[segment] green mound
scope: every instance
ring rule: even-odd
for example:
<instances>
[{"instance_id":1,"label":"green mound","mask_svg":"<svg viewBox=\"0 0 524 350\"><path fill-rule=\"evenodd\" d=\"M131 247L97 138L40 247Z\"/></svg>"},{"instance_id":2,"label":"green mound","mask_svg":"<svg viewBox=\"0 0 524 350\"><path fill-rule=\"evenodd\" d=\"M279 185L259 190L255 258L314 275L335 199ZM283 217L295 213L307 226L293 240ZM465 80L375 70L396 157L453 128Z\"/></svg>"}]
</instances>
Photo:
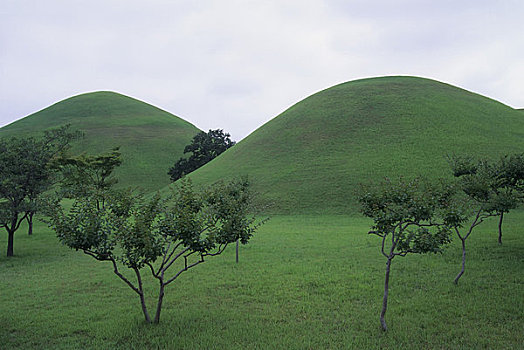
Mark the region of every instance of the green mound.
<instances>
[{"instance_id":1,"label":"green mound","mask_svg":"<svg viewBox=\"0 0 524 350\"><path fill-rule=\"evenodd\" d=\"M273 204L271 211L277 213L345 213L358 211L354 193L358 183L389 176L424 174L431 177L447 176L448 172L446 154L472 154L480 156L497 156L502 153L524 151L524 119L521 112L488 98L437 81L412 77L383 77L348 82L327 89L304 99L261 127L228 151L192 174L195 183L209 183L238 174L248 174L263 199Z\"/></svg>"},{"instance_id":2,"label":"green mound","mask_svg":"<svg viewBox=\"0 0 524 350\"><path fill-rule=\"evenodd\" d=\"M167 112L141 101L113 92L94 92L80 95L64 100L15 122L0 129L0 136L37 134L46 129L70 123L72 128L82 130L85 134L85 138L75 144L73 152L85 152L90 154L109 151L113 147L119 146L122 153L123 164L117 171L122 186L139 186L150 191L156 190L165 186L170 182L166 171L183 153L183 148L199 130L193 125Z\"/></svg>"}]
</instances>

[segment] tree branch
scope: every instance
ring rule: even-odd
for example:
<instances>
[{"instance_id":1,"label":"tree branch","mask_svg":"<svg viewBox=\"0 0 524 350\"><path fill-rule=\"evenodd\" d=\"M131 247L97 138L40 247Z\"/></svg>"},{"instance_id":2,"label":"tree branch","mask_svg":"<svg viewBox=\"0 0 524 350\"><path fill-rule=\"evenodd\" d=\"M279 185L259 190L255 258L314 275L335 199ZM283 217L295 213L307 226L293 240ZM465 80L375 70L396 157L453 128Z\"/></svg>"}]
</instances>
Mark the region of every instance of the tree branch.
<instances>
[{"instance_id":1,"label":"tree branch","mask_svg":"<svg viewBox=\"0 0 524 350\"><path fill-rule=\"evenodd\" d=\"M218 249L217 252L213 253L205 253L201 255L205 256L216 256L221 254L227 247L229 243L224 243L226 244L221 244Z\"/></svg>"},{"instance_id":2,"label":"tree branch","mask_svg":"<svg viewBox=\"0 0 524 350\"><path fill-rule=\"evenodd\" d=\"M133 269L135 272L137 278L138 286L139 286L138 289L140 292L139 294L143 294L143 292L142 281L140 273L138 268L134 267L133 268Z\"/></svg>"},{"instance_id":3,"label":"tree branch","mask_svg":"<svg viewBox=\"0 0 524 350\"><path fill-rule=\"evenodd\" d=\"M381 252L387 259L388 257L388 256L385 252L384 248L385 248L386 235L383 235L382 238Z\"/></svg>"},{"instance_id":4,"label":"tree branch","mask_svg":"<svg viewBox=\"0 0 524 350\"><path fill-rule=\"evenodd\" d=\"M131 288L138 294L140 295L141 291L136 287L124 276L119 272L117 264L114 258L110 255L102 255L98 253L91 251L87 249L83 249L83 252L99 261L111 261L113 265L114 271L115 274L120 278ZM138 282L141 283L141 281Z\"/></svg>"},{"instance_id":5,"label":"tree branch","mask_svg":"<svg viewBox=\"0 0 524 350\"><path fill-rule=\"evenodd\" d=\"M169 255L167 254L170 248L171 243L170 241L168 247L165 251L162 262L159 267L157 274L158 276L163 269L166 262L170 260L173 255L180 245L182 245L182 242L179 242L173 249ZM164 269L164 271L169 267L169 266ZM183 250L181 254L185 253L184 252Z\"/></svg>"},{"instance_id":6,"label":"tree branch","mask_svg":"<svg viewBox=\"0 0 524 350\"><path fill-rule=\"evenodd\" d=\"M141 295L141 291L136 287L134 286L132 282L131 282L124 276L119 272L116 262L111 256L109 260L112 262L114 270L114 273L121 279L132 289L139 295Z\"/></svg>"},{"instance_id":7,"label":"tree branch","mask_svg":"<svg viewBox=\"0 0 524 350\"><path fill-rule=\"evenodd\" d=\"M443 226L446 224L442 223L435 223L433 222L423 223L412 221L408 221L410 222L406 222L406 224L403 229L403 231L409 227L410 226L414 225L418 227L434 227Z\"/></svg>"},{"instance_id":8,"label":"tree branch","mask_svg":"<svg viewBox=\"0 0 524 350\"><path fill-rule=\"evenodd\" d=\"M21 219L20 218L15 226L15 231L18 230L18 229L23 221L25 220L28 214L29 213L25 212Z\"/></svg>"},{"instance_id":9,"label":"tree branch","mask_svg":"<svg viewBox=\"0 0 524 350\"><path fill-rule=\"evenodd\" d=\"M455 226L454 225L454 229L458 237L462 240L464 240L464 239L461 235L459 229Z\"/></svg>"},{"instance_id":10,"label":"tree branch","mask_svg":"<svg viewBox=\"0 0 524 350\"><path fill-rule=\"evenodd\" d=\"M161 272L163 274L176 260L190 249L191 248L187 247L180 252L168 262L168 264L160 270L158 271Z\"/></svg>"},{"instance_id":11,"label":"tree branch","mask_svg":"<svg viewBox=\"0 0 524 350\"><path fill-rule=\"evenodd\" d=\"M398 256L405 257L408 253L412 253L414 251L410 250L406 250L408 251L403 251L399 253L393 253L393 255Z\"/></svg>"},{"instance_id":12,"label":"tree branch","mask_svg":"<svg viewBox=\"0 0 524 350\"><path fill-rule=\"evenodd\" d=\"M149 267L153 276L158 279L160 279L157 273L155 273L154 268L152 264L148 262L146 262L145 265Z\"/></svg>"},{"instance_id":13,"label":"tree branch","mask_svg":"<svg viewBox=\"0 0 524 350\"><path fill-rule=\"evenodd\" d=\"M376 235L380 237L384 237L385 235L378 232L379 231L372 230L368 232L368 234L372 234Z\"/></svg>"},{"instance_id":14,"label":"tree branch","mask_svg":"<svg viewBox=\"0 0 524 350\"><path fill-rule=\"evenodd\" d=\"M164 284L164 286L166 286L172 282L185 271L199 264L204 262L204 257L201 253L200 257L202 258L200 260L192 264L188 265L187 262L187 257L190 255L184 256L185 262L185 266L175 275ZM195 252L193 252L189 254L193 254Z\"/></svg>"},{"instance_id":15,"label":"tree branch","mask_svg":"<svg viewBox=\"0 0 524 350\"><path fill-rule=\"evenodd\" d=\"M83 249L83 251L85 254L90 256L94 258L99 261L110 261L111 259L106 255L102 255L98 253L91 251L87 249Z\"/></svg>"}]
</instances>

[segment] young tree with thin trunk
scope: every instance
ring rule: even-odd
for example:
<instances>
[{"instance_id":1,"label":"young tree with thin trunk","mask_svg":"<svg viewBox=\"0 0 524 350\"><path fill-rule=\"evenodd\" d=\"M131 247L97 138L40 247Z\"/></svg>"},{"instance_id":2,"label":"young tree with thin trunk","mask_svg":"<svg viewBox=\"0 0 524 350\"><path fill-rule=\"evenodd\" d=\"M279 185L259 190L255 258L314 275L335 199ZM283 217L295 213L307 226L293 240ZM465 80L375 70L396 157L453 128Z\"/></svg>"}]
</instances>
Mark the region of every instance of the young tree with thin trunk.
<instances>
[{"instance_id":1,"label":"young tree with thin trunk","mask_svg":"<svg viewBox=\"0 0 524 350\"><path fill-rule=\"evenodd\" d=\"M465 193L472 199L478 203L484 214L479 215L479 219L473 221L472 225L476 226L476 221L481 219L486 214L499 217L498 228L498 243L502 245L502 229L504 214L518 207L522 202L524 198L524 154L503 155L498 161L476 160L469 156L449 156L448 161L450 165L454 176L458 178L463 187ZM467 232L465 236L470 236Z\"/></svg>"},{"instance_id":2,"label":"young tree with thin trunk","mask_svg":"<svg viewBox=\"0 0 524 350\"><path fill-rule=\"evenodd\" d=\"M498 185L500 189L499 202L496 206L499 207L498 240L498 244L502 244L502 226L504 214L520 205L524 200L524 154L520 153L521 154L504 155L496 164L499 182Z\"/></svg>"},{"instance_id":3,"label":"young tree with thin trunk","mask_svg":"<svg viewBox=\"0 0 524 350\"><path fill-rule=\"evenodd\" d=\"M385 317L387 309L391 266L394 258L398 256L404 257L409 254L434 253L441 252L444 245L450 242L451 230L445 222L442 214L454 195L453 187L444 183L432 184L416 179L409 181L402 179L394 183L388 179L379 184L373 185L361 185L358 197L363 215L373 219L374 223L369 233L380 237L381 241L380 251L386 259L386 265L382 309L380 315L380 322L383 330L387 331Z\"/></svg>"},{"instance_id":4,"label":"young tree with thin trunk","mask_svg":"<svg viewBox=\"0 0 524 350\"><path fill-rule=\"evenodd\" d=\"M465 271L466 257L466 241L470 236L474 228L481 224L484 220L491 216L498 215L493 213L494 214L485 213L482 209L478 209L474 215L469 227L463 230L463 224L470 216L466 214L458 214L458 211L454 213L455 219L455 223L451 225L457 236L461 240L462 254L462 262L461 269L455 278L453 283L458 284L459 280Z\"/></svg>"},{"instance_id":5,"label":"young tree with thin trunk","mask_svg":"<svg viewBox=\"0 0 524 350\"><path fill-rule=\"evenodd\" d=\"M461 269L453 281L456 285L465 272L466 258L466 242L476 227L490 217L499 216L499 243L501 243L503 214L517 207L521 201L521 196L514 186L507 185L512 181L509 175L510 167L504 164L506 158L504 156L499 163L484 161L472 162L470 158L453 157L451 162L453 174L458 178L458 185L463 193L461 205L448 212L453 222L452 227L461 241L462 249L462 264ZM470 220L469 226L465 224Z\"/></svg>"},{"instance_id":6,"label":"young tree with thin trunk","mask_svg":"<svg viewBox=\"0 0 524 350\"><path fill-rule=\"evenodd\" d=\"M104 206L105 202L105 198L114 185L118 183L118 179L114 177L113 172L122 162L119 147L115 147L109 152L96 155L89 155L83 154L73 157L62 157L55 159L52 165L54 169L58 170L61 175L61 196L70 199L92 196L98 209Z\"/></svg>"},{"instance_id":7,"label":"young tree with thin trunk","mask_svg":"<svg viewBox=\"0 0 524 350\"><path fill-rule=\"evenodd\" d=\"M149 323L159 323L166 288L185 272L215 256L220 255L229 244L237 241L246 244L258 226L254 224L254 217L248 215L251 207L251 197L247 180L243 179L225 183L219 183L201 192L195 192L189 180L183 180L171 196L162 199L158 194L149 200L132 194L128 191L104 191L104 205L99 205L100 197L94 195L78 196L69 212L64 211L58 200L50 213L49 225L57 234L60 241L71 248L80 250L97 260L110 262L114 273L138 295L145 320ZM150 314L144 292L143 274L146 269L158 282L158 294L154 315ZM121 271L122 267L130 269L136 277L134 281Z\"/></svg>"}]
</instances>

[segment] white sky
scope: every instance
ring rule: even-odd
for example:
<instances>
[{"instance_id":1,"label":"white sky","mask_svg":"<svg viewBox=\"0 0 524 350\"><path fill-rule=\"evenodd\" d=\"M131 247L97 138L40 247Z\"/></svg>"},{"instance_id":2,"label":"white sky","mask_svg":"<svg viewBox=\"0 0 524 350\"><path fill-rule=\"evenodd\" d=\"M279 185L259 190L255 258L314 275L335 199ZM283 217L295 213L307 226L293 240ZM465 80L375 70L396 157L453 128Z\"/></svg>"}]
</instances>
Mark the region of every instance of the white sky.
<instances>
[{"instance_id":1,"label":"white sky","mask_svg":"<svg viewBox=\"0 0 524 350\"><path fill-rule=\"evenodd\" d=\"M68 97L90 91L111 90L148 102L187 120L203 130L222 128L238 141L298 101L318 91L339 83L365 77L388 75L416 75L447 82L498 100L515 108L524 108L524 1L442 0L331 0L252 1L228 0L142 0L35 0L0 0L0 127Z\"/></svg>"}]
</instances>

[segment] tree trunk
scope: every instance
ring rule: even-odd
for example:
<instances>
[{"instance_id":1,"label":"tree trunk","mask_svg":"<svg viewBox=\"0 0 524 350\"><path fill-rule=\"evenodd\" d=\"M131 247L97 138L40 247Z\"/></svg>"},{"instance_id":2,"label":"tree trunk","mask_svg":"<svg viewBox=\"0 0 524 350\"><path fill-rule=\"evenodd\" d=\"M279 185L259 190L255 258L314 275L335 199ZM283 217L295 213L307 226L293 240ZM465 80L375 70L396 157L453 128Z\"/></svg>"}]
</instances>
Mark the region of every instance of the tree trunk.
<instances>
[{"instance_id":1,"label":"tree trunk","mask_svg":"<svg viewBox=\"0 0 524 350\"><path fill-rule=\"evenodd\" d=\"M504 213L502 212L501 211L498 227L498 232L499 234L498 239L498 243L501 244L502 244L502 227L503 217Z\"/></svg>"},{"instance_id":2,"label":"tree trunk","mask_svg":"<svg viewBox=\"0 0 524 350\"><path fill-rule=\"evenodd\" d=\"M33 217L34 213L32 212L30 212L27 217L28 227L28 235L32 235L33 231Z\"/></svg>"},{"instance_id":3,"label":"tree trunk","mask_svg":"<svg viewBox=\"0 0 524 350\"><path fill-rule=\"evenodd\" d=\"M237 240L236 243L236 263L240 262L239 261L239 240Z\"/></svg>"},{"instance_id":4,"label":"tree trunk","mask_svg":"<svg viewBox=\"0 0 524 350\"><path fill-rule=\"evenodd\" d=\"M8 235L8 240L7 253L7 257L10 257L14 255L14 231L8 230L7 229Z\"/></svg>"},{"instance_id":5,"label":"tree trunk","mask_svg":"<svg viewBox=\"0 0 524 350\"><path fill-rule=\"evenodd\" d=\"M160 283L160 286L159 295L158 299L156 312L155 316L154 323L158 324L160 319L160 316L162 305L164 294L164 285L161 281Z\"/></svg>"},{"instance_id":6,"label":"tree trunk","mask_svg":"<svg viewBox=\"0 0 524 350\"><path fill-rule=\"evenodd\" d=\"M466 252L465 239L462 239L461 237L462 245L462 266L461 270L457 276L456 277L454 281L455 284L458 284L458 281L462 275L463 275L465 270Z\"/></svg>"},{"instance_id":7,"label":"tree trunk","mask_svg":"<svg viewBox=\"0 0 524 350\"><path fill-rule=\"evenodd\" d=\"M143 291L140 291L139 295L141 303L142 310L145 318L146 322L151 323L151 319L148 312L144 296Z\"/></svg>"},{"instance_id":8,"label":"tree trunk","mask_svg":"<svg viewBox=\"0 0 524 350\"><path fill-rule=\"evenodd\" d=\"M139 295L142 309L146 322L151 323L151 319L147 309L147 306L145 300L140 272L138 268L133 268L135 272L137 278L138 286L138 290L135 289Z\"/></svg>"},{"instance_id":9,"label":"tree trunk","mask_svg":"<svg viewBox=\"0 0 524 350\"><path fill-rule=\"evenodd\" d=\"M7 253L7 257L10 257L14 255L14 234L17 228L18 218L18 213L12 213L11 222L10 226L5 226L6 229L8 233L8 242Z\"/></svg>"},{"instance_id":10,"label":"tree trunk","mask_svg":"<svg viewBox=\"0 0 524 350\"><path fill-rule=\"evenodd\" d=\"M390 269L392 261L392 257L389 257L387 261L386 267L385 282L384 289L383 304L381 313L380 318L380 320L383 331L387 331L387 326L385 320L385 316L387 309L387 304L389 285L389 281Z\"/></svg>"}]
</instances>

